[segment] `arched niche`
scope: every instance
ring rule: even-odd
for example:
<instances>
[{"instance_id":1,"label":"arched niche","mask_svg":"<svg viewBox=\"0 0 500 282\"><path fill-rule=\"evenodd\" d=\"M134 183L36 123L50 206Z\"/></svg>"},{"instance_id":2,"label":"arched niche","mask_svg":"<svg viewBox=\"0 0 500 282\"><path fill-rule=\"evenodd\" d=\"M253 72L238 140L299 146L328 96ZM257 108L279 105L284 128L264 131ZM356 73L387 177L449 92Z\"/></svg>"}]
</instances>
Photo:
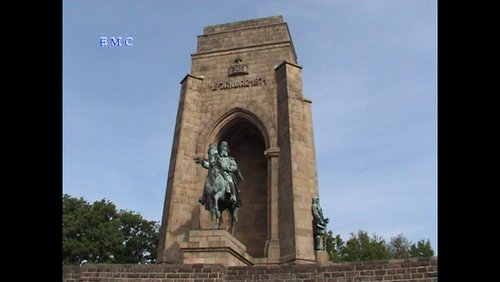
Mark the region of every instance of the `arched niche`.
<instances>
[{"instance_id":1,"label":"arched niche","mask_svg":"<svg viewBox=\"0 0 500 282\"><path fill-rule=\"evenodd\" d=\"M236 225L234 236L244 244L247 248L247 252L255 258L265 257L265 248L269 233L269 210L268 193L269 195L268 159L265 152L269 144L269 138L266 128L257 116L242 109L235 109L221 116L221 117L211 129L206 139L205 148L214 143L218 144L222 141L227 141L230 148L230 155L235 158L237 162L244 179L239 186L242 203L238 213L239 221Z\"/></svg>"}]
</instances>

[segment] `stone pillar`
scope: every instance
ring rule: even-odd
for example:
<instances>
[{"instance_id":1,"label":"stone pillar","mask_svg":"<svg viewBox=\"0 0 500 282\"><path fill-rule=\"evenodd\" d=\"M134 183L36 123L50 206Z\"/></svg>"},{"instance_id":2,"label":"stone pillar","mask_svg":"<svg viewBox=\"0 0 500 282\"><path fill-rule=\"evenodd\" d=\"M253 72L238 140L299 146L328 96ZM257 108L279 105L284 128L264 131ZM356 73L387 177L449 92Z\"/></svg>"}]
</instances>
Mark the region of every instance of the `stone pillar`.
<instances>
[{"instance_id":1,"label":"stone pillar","mask_svg":"<svg viewBox=\"0 0 500 282\"><path fill-rule=\"evenodd\" d=\"M312 128L312 121L310 109L310 101L303 98L301 73L302 67L291 62L285 61L275 67L276 74L278 102L278 145L280 149L279 172L279 223L281 258L281 263L314 263L315 261L311 208L311 199L317 192L316 164Z\"/></svg>"},{"instance_id":2,"label":"stone pillar","mask_svg":"<svg viewBox=\"0 0 500 282\"><path fill-rule=\"evenodd\" d=\"M268 214L268 238L266 242L266 246L267 264L278 264L280 257L279 235L278 224L279 220L278 207L279 204L278 199L278 182L279 152L279 148L270 148L264 152L268 159L268 210L270 211Z\"/></svg>"},{"instance_id":3,"label":"stone pillar","mask_svg":"<svg viewBox=\"0 0 500 282\"><path fill-rule=\"evenodd\" d=\"M197 199L201 194L201 188L191 184L196 181L197 175L192 172L195 143L196 130L199 126L200 120L200 97L199 93L202 85L203 79L189 74L180 82L182 86L172 147L163 215L162 220L157 257L157 263L181 263L181 256L179 250L179 242L187 240L188 232L193 229L198 229L199 227L199 208L197 204Z\"/></svg>"}]
</instances>

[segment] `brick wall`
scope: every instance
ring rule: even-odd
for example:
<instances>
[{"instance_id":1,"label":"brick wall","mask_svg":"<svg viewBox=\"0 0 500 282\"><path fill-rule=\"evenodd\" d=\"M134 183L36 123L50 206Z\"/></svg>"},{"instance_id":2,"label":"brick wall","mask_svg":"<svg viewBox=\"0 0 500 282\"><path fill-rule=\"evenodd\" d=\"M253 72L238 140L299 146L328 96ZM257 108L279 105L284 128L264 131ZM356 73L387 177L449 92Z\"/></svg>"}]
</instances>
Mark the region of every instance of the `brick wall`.
<instances>
[{"instance_id":1,"label":"brick wall","mask_svg":"<svg viewBox=\"0 0 500 282\"><path fill-rule=\"evenodd\" d=\"M227 267L219 264L165 265L167 264L146 265L104 264L100 265L68 266L63 267L63 282L82 282L99 281L110 282L114 281L127 282L136 281L159 282L171 281L202 282L233 281L307 281L352 282L385 281L401 282L405 281L426 282L437 282L438 274L437 257L429 258L390 260L344 263L312 264L270 266Z\"/></svg>"}]
</instances>

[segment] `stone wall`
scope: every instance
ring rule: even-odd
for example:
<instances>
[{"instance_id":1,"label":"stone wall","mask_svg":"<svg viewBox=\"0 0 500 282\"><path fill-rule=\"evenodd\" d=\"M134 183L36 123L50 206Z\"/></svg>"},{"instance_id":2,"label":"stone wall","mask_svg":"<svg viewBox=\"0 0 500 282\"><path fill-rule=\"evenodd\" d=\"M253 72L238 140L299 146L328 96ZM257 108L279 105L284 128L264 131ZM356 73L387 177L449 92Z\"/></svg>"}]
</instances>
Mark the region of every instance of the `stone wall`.
<instances>
[{"instance_id":1,"label":"stone wall","mask_svg":"<svg viewBox=\"0 0 500 282\"><path fill-rule=\"evenodd\" d=\"M141 265L109 264L74 266L63 266L63 282L117 281L124 282L138 281L159 282L171 281L202 282L231 281L320 281L343 282L388 281L401 282L405 281L426 282L437 282L438 276L437 257L429 258L390 260L344 263L311 264L251 266L239 266L227 267L217 264L167 265L169 264Z\"/></svg>"}]
</instances>

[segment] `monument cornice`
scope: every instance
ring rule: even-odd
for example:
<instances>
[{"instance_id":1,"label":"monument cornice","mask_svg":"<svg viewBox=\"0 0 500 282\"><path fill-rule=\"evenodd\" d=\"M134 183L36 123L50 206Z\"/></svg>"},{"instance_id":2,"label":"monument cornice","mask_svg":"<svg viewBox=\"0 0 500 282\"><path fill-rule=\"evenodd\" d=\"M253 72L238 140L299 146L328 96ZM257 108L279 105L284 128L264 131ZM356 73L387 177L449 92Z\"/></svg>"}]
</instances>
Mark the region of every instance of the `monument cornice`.
<instances>
[{"instance_id":1,"label":"monument cornice","mask_svg":"<svg viewBox=\"0 0 500 282\"><path fill-rule=\"evenodd\" d=\"M197 35L198 39L200 37L204 37L226 33L231 33L244 30L257 29L264 28L281 25L287 25L287 23L283 22L279 22L281 23L273 23L261 25L251 26L244 27L219 31L205 33L200 35Z\"/></svg>"},{"instance_id":2,"label":"monument cornice","mask_svg":"<svg viewBox=\"0 0 500 282\"><path fill-rule=\"evenodd\" d=\"M276 48L289 47L293 46L290 40L285 40L283 41L275 42L262 44L258 44L250 45L239 47L224 49L213 51L208 51L192 53L191 56L192 59L197 59L213 57L218 56L222 56L232 54L236 52L241 53L251 51L255 51L266 50Z\"/></svg>"},{"instance_id":3,"label":"monument cornice","mask_svg":"<svg viewBox=\"0 0 500 282\"><path fill-rule=\"evenodd\" d=\"M274 69L276 70L287 64L298 68L301 69L303 69L302 66L299 65L288 61L286 60L281 63L275 66Z\"/></svg>"},{"instance_id":4,"label":"monument cornice","mask_svg":"<svg viewBox=\"0 0 500 282\"><path fill-rule=\"evenodd\" d=\"M188 75L187 73L183 79L182 79L180 83L181 85L184 84L185 80L189 78L190 77L195 79L202 80L204 79L204 76L196 76L188 73Z\"/></svg>"}]
</instances>

